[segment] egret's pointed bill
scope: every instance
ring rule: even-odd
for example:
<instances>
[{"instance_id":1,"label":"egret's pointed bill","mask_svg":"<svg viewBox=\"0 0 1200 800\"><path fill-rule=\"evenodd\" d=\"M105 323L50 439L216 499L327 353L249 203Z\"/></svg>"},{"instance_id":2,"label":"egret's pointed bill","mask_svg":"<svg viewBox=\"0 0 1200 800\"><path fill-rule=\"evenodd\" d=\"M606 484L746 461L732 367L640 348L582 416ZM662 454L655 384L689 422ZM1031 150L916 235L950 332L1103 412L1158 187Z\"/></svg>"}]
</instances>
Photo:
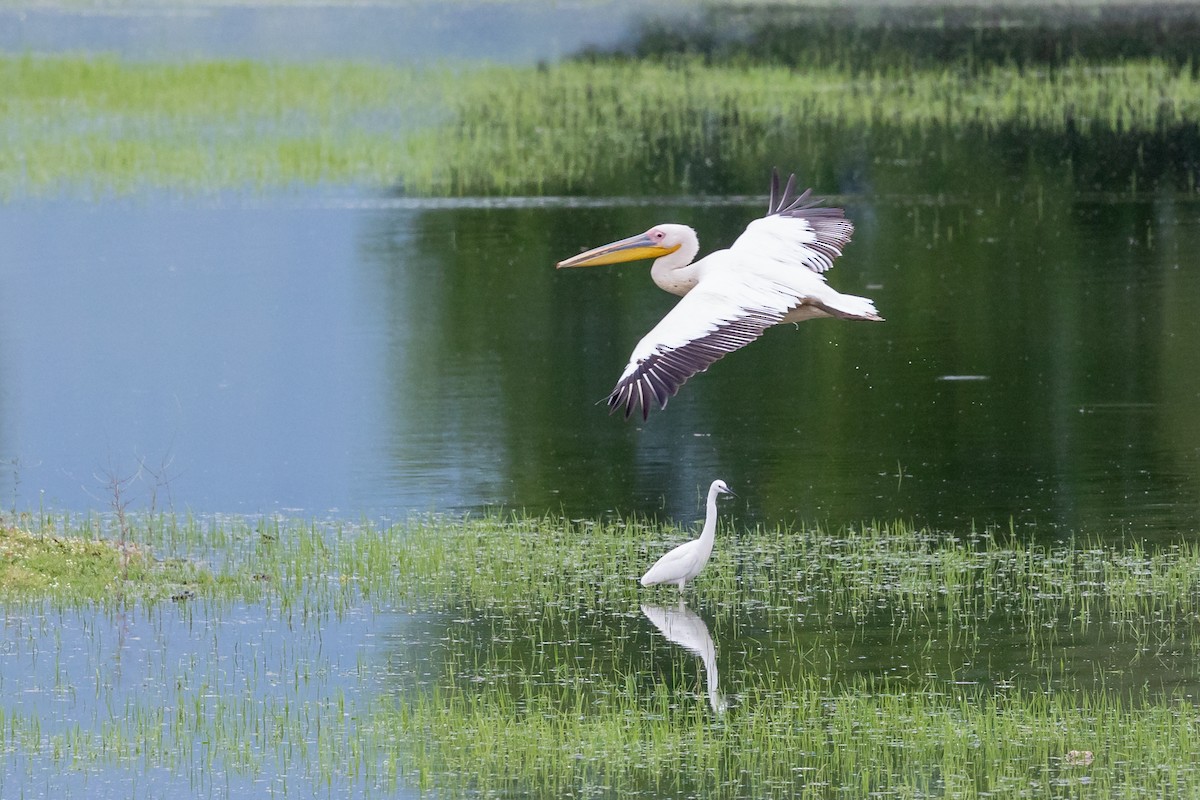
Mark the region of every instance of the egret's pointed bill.
<instances>
[{"instance_id":1,"label":"egret's pointed bill","mask_svg":"<svg viewBox=\"0 0 1200 800\"><path fill-rule=\"evenodd\" d=\"M663 246L650 237L649 233L643 233L595 248L557 263L556 268L592 266L626 262L650 258L657 258L670 254L679 248L678 244L668 247Z\"/></svg>"}]
</instances>

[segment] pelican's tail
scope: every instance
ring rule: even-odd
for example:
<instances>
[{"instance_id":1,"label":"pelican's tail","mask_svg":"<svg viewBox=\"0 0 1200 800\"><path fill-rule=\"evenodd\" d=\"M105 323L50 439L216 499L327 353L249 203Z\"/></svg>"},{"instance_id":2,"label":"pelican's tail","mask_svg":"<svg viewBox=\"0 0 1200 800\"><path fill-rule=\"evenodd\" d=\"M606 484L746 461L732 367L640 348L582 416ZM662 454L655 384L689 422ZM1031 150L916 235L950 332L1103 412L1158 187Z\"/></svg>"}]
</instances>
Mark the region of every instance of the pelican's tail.
<instances>
[{"instance_id":1,"label":"pelican's tail","mask_svg":"<svg viewBox=\"0 0 1200 800\"><path fill-rule=\"evenodd\" d=\"M831 315L839 318L872 321L883 321L883 317L879 315L872 300L864 297L838 293L836 297L828 299L820 305Z\"/></svg>"},{"instance_id":2,"label":"pelican's tail","mask_svg":"<svg viewBox=\"0 0 1200 800\"><path fill-rule=\"evenodd\" d=\"M873 321L884 321L876 309L872 300L864 297L839 293L830 289L818 296L810 296L789 311L782 321L796 323L811 319L831 317L845 319Z\"/></svg>"}]
</instances>

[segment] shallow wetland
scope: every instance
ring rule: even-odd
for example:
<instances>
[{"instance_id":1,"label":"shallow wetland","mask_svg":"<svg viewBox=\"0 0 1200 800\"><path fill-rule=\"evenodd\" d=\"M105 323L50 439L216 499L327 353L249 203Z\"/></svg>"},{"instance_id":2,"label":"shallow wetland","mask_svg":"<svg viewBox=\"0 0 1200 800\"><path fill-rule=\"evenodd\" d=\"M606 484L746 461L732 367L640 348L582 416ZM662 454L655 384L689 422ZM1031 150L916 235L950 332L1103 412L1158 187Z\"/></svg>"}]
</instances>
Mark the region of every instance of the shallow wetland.
<instances>
[{"instance_id":1,"label":"shallow wetland","mask_svg":"<svg viewBox=\"0 0 1200 800\"><path fill-rule=\"evenodd\" d=\"M127 602L32 594L7 604L4 664L6 789L33 795L100 785L116 796L159 796L180 789L199 796L311 795L327 790L377 796L436 788L438 794L647 794L661 796L829 796L873 790L901 796L1025 794L1040 785L1117 797L1195 792L1200 776L1189 754L1197 727L1195 658L1200 550L1186 545L1151 552L1136 546L1091 541L1032 547L1009 534L976 534L960 539L897 525L830 532L817 529L725 532L716 560L681 604L673 589L647 595L634 580L650 553L685 531L643 522L508 518L419 520L388 528L344 524L156 518L136 521L129 533L141 546L206 565L221 580L197 580L172 596ZM75 521L50 519L39 535L98 534Z\"/></svg>"},{"instance_id":2,"label":"shallow wetland","mask_svg":"<svg viewBox=\"0 0 1200 800\"><path fill-rule=\"evenodd\" d=\"M0 781L2 798L515 797L1120 798L1200 796L1200 544L1200 270L1200 88L1194 63L1200 15L1186 6L1105 3L1029 8L592 4L565 15L558 4L269 5L0 7L0 298ZM645 425L607 417L601 404L634 343L670 305L639 267L554 271L559 259L669 219L695 226L705 250L729 243L762 208L770 167L792 170L854 220L855 238L828 278L840 290L873 297L887 323L816 322L774 332L694 378ZM685 594L639 588L636 578L666 548L693 536L704 487L719 476L739 494L722 512L713 559Z\"/></svg>"}]
</instances>

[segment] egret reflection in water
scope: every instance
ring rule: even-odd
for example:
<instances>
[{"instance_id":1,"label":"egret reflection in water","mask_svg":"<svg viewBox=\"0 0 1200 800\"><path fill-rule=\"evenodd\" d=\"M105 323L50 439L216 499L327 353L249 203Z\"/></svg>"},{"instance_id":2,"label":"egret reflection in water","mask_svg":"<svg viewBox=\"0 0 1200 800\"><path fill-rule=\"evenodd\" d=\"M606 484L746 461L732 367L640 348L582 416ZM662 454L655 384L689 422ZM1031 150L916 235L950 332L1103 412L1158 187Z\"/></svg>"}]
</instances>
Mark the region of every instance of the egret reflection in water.
<instances>
[{"instance_id":1,"label":"egret reflection in water","mask_svg":"<svg viewBox=\"0 0 1200 800\"><path fill-rule=\"evenodd\" d=\"M717 713L723 713L728 707L728 703L719 690L719 680L715 645L705 621L681 601L674 608L642 604L641 610L667 640L686 649L699 657L704 665L706 690L710 706Z\"/></svg>"},{"instance_id":2,"label":"egret reflection in water","mask_svg":"<svg viewBox=\"0 0 1200 800\"><path fill-rule=\"evenodd\" d=\"M601 265L655 258L650 274L657 287L683 298L637 345L608 400L610 413L622 407L627 420L637 408L646 420L654 400L663 410L685 381L724 356L758 339L770 327L780 323L830 317L858 320L882 321L871 299L840 293L827 284L824 275L851 239L854 228L840 208L821 207L822 199L811 197L811 188L796 196L794 173L780 193L778 170L773 171L767 216L753 221L728 249L718 250L693 264L700 247L695 230L680 224L660 224L640 234L584 252L558 263L557 268Z\"/></svg>"}]
</instances>

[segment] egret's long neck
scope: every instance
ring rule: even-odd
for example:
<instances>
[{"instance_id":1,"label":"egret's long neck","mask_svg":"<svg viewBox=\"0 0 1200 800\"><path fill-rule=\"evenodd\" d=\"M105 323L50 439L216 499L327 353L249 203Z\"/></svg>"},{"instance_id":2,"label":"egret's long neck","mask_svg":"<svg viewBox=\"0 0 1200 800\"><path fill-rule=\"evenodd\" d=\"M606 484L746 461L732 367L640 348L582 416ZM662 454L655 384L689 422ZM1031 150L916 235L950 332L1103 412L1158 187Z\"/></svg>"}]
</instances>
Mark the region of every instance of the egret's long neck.
<instances>
[{"instance_id":1,"label":"egret's long neck","mask_svg":"<svg viewBox=\"0 0 1200 800\"><path fill-rule=\"evenodd\" d=\"M718 493L716 488L711 488L708 495L707 501L705 523L699 541L700 549L706 554L710 554L714 543L717 524L717 499Z\"/></svg>"}]
</instances>

